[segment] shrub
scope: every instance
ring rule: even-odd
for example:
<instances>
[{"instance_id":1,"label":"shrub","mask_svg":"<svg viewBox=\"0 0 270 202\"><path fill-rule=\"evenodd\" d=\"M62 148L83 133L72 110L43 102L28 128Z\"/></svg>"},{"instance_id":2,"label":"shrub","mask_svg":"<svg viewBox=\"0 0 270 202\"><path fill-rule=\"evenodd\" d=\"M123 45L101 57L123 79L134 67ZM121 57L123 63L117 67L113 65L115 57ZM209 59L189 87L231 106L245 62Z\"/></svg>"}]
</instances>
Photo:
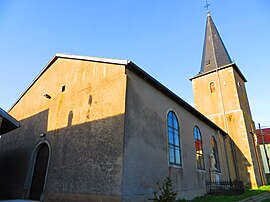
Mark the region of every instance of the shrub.
<instances>
[{"instance_id":1,"label":"shrub","mask_svg":"<svg viewBox=\"0 0 270 202\"><path fill-rule=\"evenodd\" d=\"M172 183L172 179L171 181L170 177L167 177L163 182L161 186L159 185L161 184L157 183L159 192L160 192L159 194L155 191L153 192L154 196L154 198L150 199L148 199L154 202L174 202L176 201L176 197L177 193L173 191Z\"/></svg>"}]
</instances>

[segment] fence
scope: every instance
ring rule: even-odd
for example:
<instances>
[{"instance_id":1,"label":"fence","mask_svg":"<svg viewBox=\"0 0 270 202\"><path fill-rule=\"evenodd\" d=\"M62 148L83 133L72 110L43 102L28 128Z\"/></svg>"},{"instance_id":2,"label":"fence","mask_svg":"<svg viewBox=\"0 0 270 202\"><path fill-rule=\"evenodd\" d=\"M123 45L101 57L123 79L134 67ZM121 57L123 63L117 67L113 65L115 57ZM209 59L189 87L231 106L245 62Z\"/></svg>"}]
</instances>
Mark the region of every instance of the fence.
<instances>
[{"instance_id":1,"label":"fence","mask_svg":"<svg viewBox=\"0 0 270 202\"><path fill-rule=\"evenodd\" d=\"M233 180L235 181L230 180L228 181L217 181L219 182L211 181L206 181L206 183L207 193L215 195L219 195L223 194L228 195L233 195L240 194L244 192L244 186L242 181L238 180Z\"/></svg>"}]
</instances>

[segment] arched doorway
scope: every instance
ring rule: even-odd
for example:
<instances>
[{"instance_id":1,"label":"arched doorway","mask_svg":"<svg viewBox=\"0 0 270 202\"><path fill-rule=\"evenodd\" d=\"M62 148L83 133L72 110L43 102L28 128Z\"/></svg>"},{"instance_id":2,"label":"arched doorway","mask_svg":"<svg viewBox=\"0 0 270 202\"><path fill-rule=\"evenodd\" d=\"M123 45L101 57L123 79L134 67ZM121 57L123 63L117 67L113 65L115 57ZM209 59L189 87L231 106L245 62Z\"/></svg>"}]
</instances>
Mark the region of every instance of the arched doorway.
<instances>
[{"instance_id":1,"label":"arched doorway","mask_svg":"<svg viewBox=\"0 0 270 202\"><path fill-rule=\"evenodd\" d=\"M49 147L47 143L42 143L37 147L36 152L34 163L34 165L30 189L29 194L29 199L36 200L41 200L43 194L45 183L48 165L50 152L49 149Z\"/></svg>"}]
</instances>

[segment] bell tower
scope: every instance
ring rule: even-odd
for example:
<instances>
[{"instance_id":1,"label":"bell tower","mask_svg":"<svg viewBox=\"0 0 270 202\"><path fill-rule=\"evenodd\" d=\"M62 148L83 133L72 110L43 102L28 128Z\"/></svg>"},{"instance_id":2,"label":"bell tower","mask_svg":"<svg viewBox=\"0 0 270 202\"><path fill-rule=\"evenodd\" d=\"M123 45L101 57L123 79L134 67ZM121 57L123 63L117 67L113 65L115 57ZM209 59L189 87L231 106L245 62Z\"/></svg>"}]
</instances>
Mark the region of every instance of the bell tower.
<instances>
[{"instance_id":1,"label":"bell tower","mask_svg":"<svg viewBox=\"0 0 270 202\"><path fill-rule=\"evenodd\" d=\"M242 180L247 187L251 187L253 188L264 184L265 178L261 162L261 157L254 140L255 128L252 118L249 104L245 86L246 79L235 63L233 63L213 21L209 11L207 11L207 17L205 35L201 67L200 71L197 75L190 79L192 82L195 108L228 133L228 137L226 141L226 148L228 159L230 176L232 180L237 179Z\"/></svg>"}]
</instances>

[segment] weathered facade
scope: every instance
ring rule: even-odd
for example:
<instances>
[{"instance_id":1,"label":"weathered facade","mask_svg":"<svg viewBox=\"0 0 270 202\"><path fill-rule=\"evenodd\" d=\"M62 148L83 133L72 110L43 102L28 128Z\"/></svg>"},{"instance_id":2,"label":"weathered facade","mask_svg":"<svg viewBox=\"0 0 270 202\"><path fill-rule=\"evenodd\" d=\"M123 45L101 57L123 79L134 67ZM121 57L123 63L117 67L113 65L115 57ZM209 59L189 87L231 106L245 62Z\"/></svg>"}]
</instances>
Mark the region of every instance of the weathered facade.
<instances>
[{"instance_id":1,"label":"weathered facade","mask_svg":"<svg viewBox=\"0 0 270 202\"><path fill-rule=\"evenodd\" d=\"M229 179L224 142L226 134L218 127L134 64L130 61L67 55L56 55L48 64L13 106L9 113L20 121L21 127L2 138L0 151L2 168L0 172L1 182L1 198L23 198L48 201L143 201L152 196L158 182L162 182L167 176L171 177L180 198L191 198L206 193L205 180L210 179L209 171L210 167L209 156L212 150L211 141L215 137L219 149L218 158L220 165L219 174L222 179ZM181 155L181 165L169 165L168 147L167 116L171 110L178 117ZM196 168L196 151L193 133L195 125L200 129L202 136L204 168L200 169Z\"/></svg>"},{"instance_id":2,"label":"weathered facade","mask_svg":"<svg viewBox=\"0 0 270 202\"><path fill-rule=\"evenodd\" d=\"M46 201L61 201L68 200L72 201L95 200L96 194L109 201L119 201L121 190L124 122L126 78L125 71L125 66L120 63L113 64L94 61L89 61L73 59L66 59L56 56L46 67L12 108L9 113L21 121L21 128L3 138L2 144L8 147L1 147L4 158L4 170L1 174L8 178L2 181L2 190L6 189L4 197L40 199L34 187L38 186L33 183L35 172L35 159L40 146L44 144L48 147L47 168L37 183L44 183L46 190L41 197Z\"/></svg>"},{"instance_id":3,"label":"weathered facade","mask_svg":"<svg viewBox=\"0 0 270 202\"><path fill-rule=\"evenodd\" d=\"M166 176L170 176L172 180L179 197L188 199L205 194L205 181L210 179L209 170L210 172L210 165L209 156L212 150L211 139L214 136L218 143L219 152L219 160L221 165L220 174L222 179L229 179L226 158L226 152L224 148L224 140L226 136L221 129L209 127L208 122L192 108L187 104L167 90L161 91L162 87L147 78L143 80L138 72L136 73L128 69L127 72L128 77L127 82L127 92L126 107L124 157L122 198L128 201L143 201L146 193L150 197L157 181L161 183ZM177 116L180 127L180 133L182 156L182 166L174 166L169 164L167 125L167 115L170 110L174 111ZM201 131L203 140L203 149L205 164L205 169L198 169L196 165L196 150L193 135L193 131L195 126L199 127Z\"/></svg>"},{"instance_id":4,"label":"weathered facade","mask_svg":"<svg viewBox=\"0 0 270 202\"><path fill-rule=\"evenodd\" d=\"M206 193L206 180L216 181L242 179L247 185L256 186L262 184L264 180L257 151L251 133L255 131L244 86L245 78L235 64L232 64L228 54L209 15L207 23L206 38L203 60L200 74L192 78L196 110L156 80L130 61L123 60L60 54L55 55L10 109L9 113L20 122L20 128L10 132L1 138L0 157L0 199L12 199L19 198L53 202L65 201L76 202L97 201L108 202L119 201L128 202L147 201L157 189L156 183L160 183L169 175L179 198L191 199Z\"/></svg>"},{"instance_id":5,"label":"weathered facade","mask_svg":"<svg viewBox=\"0 0 270 202\"><path fill-rule=\"evenodd\" d=\"M202 113L228 133L232 140L228 149L230 149L232 154L230 165L234 164L236 168L231 168L230 172L233 179L238 179L243 180L246 186L255 188L264 184L265 182L265 177L261 161L261 156L254 140L255 136L255 127L252 118L245 86L246 79L245 78L235 63L232 62L215 26L209 13L208 12L202 64L200 73L191 79L192 81L195 107Z\"/></svg>"}]
</instances>

